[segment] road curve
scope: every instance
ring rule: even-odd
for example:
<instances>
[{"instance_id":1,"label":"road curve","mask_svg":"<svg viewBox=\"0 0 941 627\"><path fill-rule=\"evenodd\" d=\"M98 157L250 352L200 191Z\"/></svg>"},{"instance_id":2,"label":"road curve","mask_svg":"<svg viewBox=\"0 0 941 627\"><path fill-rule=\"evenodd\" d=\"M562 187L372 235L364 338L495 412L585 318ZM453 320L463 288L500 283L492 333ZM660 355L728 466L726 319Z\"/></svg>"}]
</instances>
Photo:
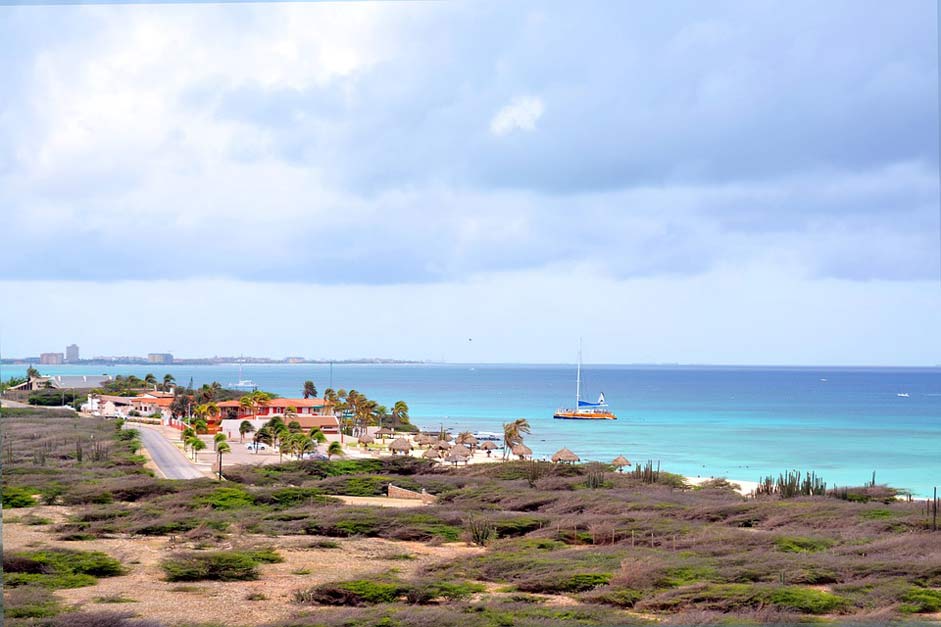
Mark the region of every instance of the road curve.
<instances>
[{"instance_id":1,"label":"road curve","mask_svg":"<svg viewBox=\"0 0 941 627\"><path fill-rule=\"evenodd\" d=\"M161 472L167 479L193 479L206 477L181 451L172 444L159 432L145 426L135 425L130 428L136 428L140 433L141 439L150 456Z\"/></svg>"}]
</instances>

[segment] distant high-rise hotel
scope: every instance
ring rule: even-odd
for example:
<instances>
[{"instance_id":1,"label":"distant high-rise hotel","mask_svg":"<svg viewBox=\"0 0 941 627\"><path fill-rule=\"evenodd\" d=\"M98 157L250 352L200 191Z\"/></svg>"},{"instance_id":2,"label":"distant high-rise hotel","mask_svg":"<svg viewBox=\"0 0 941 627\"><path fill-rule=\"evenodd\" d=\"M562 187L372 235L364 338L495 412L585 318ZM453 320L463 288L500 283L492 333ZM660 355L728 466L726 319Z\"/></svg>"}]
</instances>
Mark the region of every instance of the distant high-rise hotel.
<instances>
[{"instance_id":1,"label":"distant high-rise hotel","mask_svg":"<svg viewBox=\"0 0 941 627\"><path fill-rule=\"evenodd\" d=\"M67 346L66 350L66 354L65 358L67 362L77 362L80 360L79 353L79 346L74 344Z\"/></svg>"},{"instance_id":2,"label":"distant high-rise hotel","mask_svg":"<svg viewBox=\"0 0 941 627\"><path fill-rule=\"evenodd\" d=\"M64 363L64 353L42 353L40 356L40 364L47 365L60 365Z\"/></svg>"},{"instance_id":3,"label":"distant high-rise hotel","mask_svg":"<svg viewBox=\"0 0 941 627\"><path fill-rule=\"evenodd\" d=\"M168 353L148 353L148 362L158 364L173 364L173 355Z\"/></svg>"}]
</instances>

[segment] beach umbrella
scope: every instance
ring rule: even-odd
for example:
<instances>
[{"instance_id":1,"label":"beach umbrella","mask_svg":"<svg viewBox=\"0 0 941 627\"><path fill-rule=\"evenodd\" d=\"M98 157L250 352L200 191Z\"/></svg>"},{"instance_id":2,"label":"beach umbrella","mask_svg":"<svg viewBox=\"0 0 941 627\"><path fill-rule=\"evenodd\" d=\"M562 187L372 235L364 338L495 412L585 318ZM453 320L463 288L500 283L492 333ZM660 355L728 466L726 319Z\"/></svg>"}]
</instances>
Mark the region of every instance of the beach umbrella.
<instances>
[{"instance_id":1,"label":"beach umbrella","mask_svg":"<svg viewBox=\"0 0 941 627\"><path fill-rule=\"evenodd\" d=\"M525 445L520 443L513 446L511 450L512 454L517 456L521 459L531 457L532 453L531 449Z\"/></svg>"},{"instance_id":2,"label":"beach umbrella","mask_svg":"<svg viewBox=\"0 0 941 627\"><path fill-rule=\"evenodd\" d=\"M470 448L476 447L478 444L477 438L470 433L462 433L457 437L456 442L460 444L464 445Z\"/></svg>"},{"instance_id":3,"label":"beach umbrella","mask_svg":"<svg viewBox=\"0 0 941 627\"><path fill-rule=\"evenodd\" d=\"M499 447L492 441L486 441L480 446L481 450L486 451L488 457L490 457L493 450Z\"/></svg>"},{"instance_id":4,"label":"beach umbrella","mask_svg":"<svg viewBox=\"0 0 941 627\"><path fill-rule=\"evenodd\" d=\"M358 442L365 446L374 442L375 442L375 438L368 434L364 434L358 437Z\"/></svg>"},{"instance_id":5,"label":"beach umbrella","mask_svg":"<svg viewBox=\"0 0 941 627\"><path fill-rule=\"evenodd\" d=\"M415 441L417 445L426 446L430 444L433 444L435 440L427 434L420 434L415 437Z\"/></svg>"},{"instance_id":6,"label":"beach umbrella","mask_svg":"<svg viewBox=\"0 0 941 627\"><path fill-rule=\"evenodd\" d=\"M422 456L427 459L438 459L440 455L436 449L432 448L427 448L424 452Z\"/></svg>"},{"instance_id":7,"label":"beach umbrella","mask_svg":"<svg viewBox=\"0 0 941 627\"><path fill-rule=\"evenodd\" d=\"M400 452L407 454L411 451L412 446L410 442L403 438L397 438L388 447L393 453Z\"/></svg>"},{"instance_id":8,"label":"beach umbrella","mask_svg":"<svg viewBox=\"0 0 941 627\"><path fill-rule=\"evenodd\" d=\"M623 456L619 456L613 460L611 464L615 467L620 471L622 471L623 467L632 465L630 461Z\"/></svg>"},{"instance_id":9,"label":"beach umbrella","mask_svg":"<svg viewBox=\"0 0 941 627\"><path fill-rule=\"evenodd\" d=\"M555 453L551 458L552 462L557 463L561 462L564 463L572 463L580 461L580 458L574 453L567 448L563 448Z\"/></svg>"},{"instance_id":10,"label":"beach umbrella","mask_svg":"<svg viewBox=\"0 0 941 627\"><path fill-rule=\"evenodd\" d=\"M375 432L377 436L382 437L394 435L394 431L386 427L382 427Z\"/></svg>"},{"instance_id":11,"label":"beach umbrella","mask_svg":"<svg viewBox=\"0 0 941 627\"><path fill-rule=\"evenodd\" d=\"M457 444L450 449L450 456L456 456L466 458L470 458L473 454L467 447L462 444Z\"/></svg>"},{"instance_id":12,"label":"beach umbrella","mask_svg":"<svg viewBox=\"0 0 941 627\"><path fill-rule=\"evenodd\" d=\"M435 446L440 450L446 450L450 449L452 445L449 442L445 440L438 440Z\"/></svg>"}]
</instances>

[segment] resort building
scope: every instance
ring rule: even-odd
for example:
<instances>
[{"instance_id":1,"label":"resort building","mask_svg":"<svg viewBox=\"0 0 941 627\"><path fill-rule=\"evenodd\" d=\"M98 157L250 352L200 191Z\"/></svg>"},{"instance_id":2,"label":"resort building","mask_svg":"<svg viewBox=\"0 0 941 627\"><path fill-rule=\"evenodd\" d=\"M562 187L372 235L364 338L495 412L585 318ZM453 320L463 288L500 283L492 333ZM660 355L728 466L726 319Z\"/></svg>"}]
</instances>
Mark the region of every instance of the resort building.
<instances>
[{"instance_id":1,"label":"resort building","mask_svg":"<svg viewBox=\"0 0 941 627\"><path fill-rule=\"evenodd\" d=\"M79 351L79 346L74 344L73 344L66 347L66 351L65 358L67 362L71 363L75 363L80 360Z\"/></svg>"},{"instance_id":2,"label":"resort building","mask_svg":"<svg viewBox=\"0 0 941 627\"><path fill-rule=\"evenodd\" d=\"M159 364L173 364L173 355L169 353L149 353L147 359L148 363Z\"/></svg>"},{"instance_id":3,"label":"resort building","mask_svg":"<svg viewBox=\"0 0 941 627\"><path fill-rule=\"evenodd\" d=\"M339 435L339 422L333 412L333 408L321 398L275 398L263 405L257 406L254 412L249 408L243 408L237 400L226 401L217 403L222 418L220 430L230 437L239 437L239 427L242 421L248 420L256 430L275 417L279 417L288 422L296 420L305 431L316 427L328 435ZM285 414L288 408L293 408L296 415L286 419Z\"/></svg>"},{"instance_id":4,"label":"resort building","mask_svg":"<svg viewBox=\"0 0 941 627\"><path fill-rule=\"evenodd\" d=\"M40 356L40 364L45 365L60 365L64 363L64 353L42 353Z\"/></svg>"},{"instance_id":5,"label":"resort building","mask_svg":"<svg viewBox=\"0 0 941 627\"><path fill-rule=\"evenodd\" d=\"M160 413L163 418L168 419L170 416L170 407L174 398L174 394L165 392L151 391L139 395L135 397L131 398L132 409L137 411L143 416L149 416Z\"/></svg>"},{"instance_id":6,"label":"resort building","mask_svg":"<svg viewBox=\"0 0 941 627\"><path fill-rule=\"evenodd\" d=\"M89 394L87 403L84 403L81 410L96 416L109 417L118 417L125 418L133 408L132 403L132 397L126 397L118 396Z\"/></svg>"}]
</instances>

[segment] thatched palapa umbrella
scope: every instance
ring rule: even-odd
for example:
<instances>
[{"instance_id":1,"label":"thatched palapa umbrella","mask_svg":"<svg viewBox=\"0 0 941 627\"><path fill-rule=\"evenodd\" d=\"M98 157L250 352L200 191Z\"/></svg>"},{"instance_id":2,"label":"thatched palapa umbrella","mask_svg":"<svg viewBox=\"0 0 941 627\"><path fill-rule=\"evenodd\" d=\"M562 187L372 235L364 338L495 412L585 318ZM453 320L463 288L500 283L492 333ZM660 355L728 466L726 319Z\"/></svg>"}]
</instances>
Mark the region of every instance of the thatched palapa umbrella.
<instances>
[{"instance_id":1,"label":"thatched palapa umbrella","mask_svg":"<svg viewBox=\"0 0 941 627\"><path fill-rule=\"evenodd\" d=\"M466 462L472 455L470 450L462 444L457 444L452 447L446 459L446 461L456 464L462 461Z\"/></svg>"},{"instance_id":2,"label":"thatched palapa umbrella","mask_svg":"<svg viewBox=\"0 0 941 627\"><path fill-rule=\"evenodd\" d=\"M480 446L481 450L486 451L488 457L490 457L493 450L498 448L495 442L491 441L486 441Z\"/></svg>"},{"instance_id":3,"label":"thatched palapa umbrella","mask_svg":"<svg viewBox=\"0 0 941 627\"><path fill-rule=\"evenodd\" d=\"M555 453L551 458L552 462L557 463L561 462L564 463L574 463L580 461L580 458L574 453L567 448L563 448Z\"/></svg>"},{"instance_id":4,"label":"thatched palapa umbrella","mask_svg":"<svg viewBox=\"0 0 941 627\"><path fill-rule=\"evenodd\" d=\"M382 437L390 436L394 435L394 431L391 429L386 427L382 427L375 432L375 436Z\"/></svg>"},{"instance_id":5,"label":"thatched palapa umbrella","mask_svg":"<svg viewBox=\"0 0 941 627\"><path fill-rule=\"evenodd\" d=\"M407 440L403 438L397 438L388 447L390 451L394 454L400 452L406 454L410 452L412 447L411 443Z\"/></svg>"},{"instance_id":6,"label":"thatched palapa umbrella","mask_svg":"<svg viewBox=\"0 0 941 627\"><path fill-rule=\"evenodd\" d=\"M521 460L532 457L532 450L524 444L520 443L513 446L511 450L512 454L518 456Z\"/></svg>"},{"instance_id":7,"label":"thatched palapa umbrella","mask_svg":"<svg viewBox=\"0 0 941 627\"><path fill-rule=\"evenodd\" d=\"M478 444L477 438L473 434L466 432L459 435L456 439L456 443L461 444L471 449L476 448Z\"/></svg>"},{"instance_id":8,"label":"thatched palapa umbrella","mask_svg":"<svg viewBox=\"0 0 941 627\"><path fill-rule=\"evenodd\" d=\"M416 444L423 446L428 446L433 444L437 442L437 438L428 434L420 434L415 438Z\"/></svg>"},{"instance_id":9,"label":"thatched palapa umbrella","mask_svg":"<svg viewBox=\"0 0 941 627\"><path fill-rule=\"evenodd\" d=\"M443 440L438 440L435 445L436 448L440 450L449 450L453 445L447 441Z\"/></svg>"},{"instance_id":10,"label":"thatched palapa umbrella","mask_svg":"<svg viewBox=\"0 0 941 627\"><path fill-rule=\"evenodd\" d=\"M375 442L375 438L368 434L364 434L358 437L358 442L365 447L370 444Z\"/></svg>"},{"instance_id":11,"label":"thatched palapa umbrella","mask_svg":"<svg viewBox=\"0 0 941 627\"><path fill-rule=\"evenodd\" d=\"M618 469L619 472L623 472L623 467L632 465L630 461L623 456L619 456L613 460L611 464Z\"/></svg>"},{"instance_id":12,"label":"thatched palapa umbrella","mask_svg":"<svg viewBox=\"0 0 941 627\"><path fill-rule=\"evenodd\" d=\"M440 455L439 451L433 448L429 448L424 451L422 457L429 459L439 459Z\"/></svg>"}]
</instances>

